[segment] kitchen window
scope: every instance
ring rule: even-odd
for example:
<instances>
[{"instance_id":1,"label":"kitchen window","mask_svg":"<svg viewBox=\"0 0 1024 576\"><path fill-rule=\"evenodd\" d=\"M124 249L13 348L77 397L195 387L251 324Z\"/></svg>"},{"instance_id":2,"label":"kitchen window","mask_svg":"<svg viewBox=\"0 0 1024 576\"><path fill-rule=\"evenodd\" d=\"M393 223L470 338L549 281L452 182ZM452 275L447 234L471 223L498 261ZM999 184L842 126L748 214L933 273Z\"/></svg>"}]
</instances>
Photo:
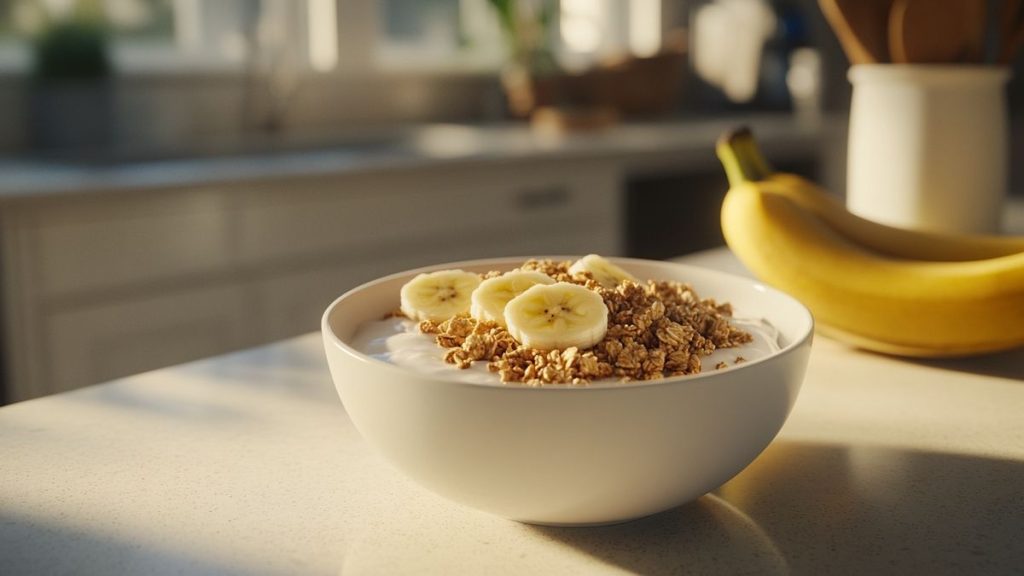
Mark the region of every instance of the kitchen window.
<instances>
[{"instance_id":1,"label":"kitchen window","mask_svg":"<svg viewBox=\"0 0 1024 576\"><path fill-rule=\"evenodd\" d=\"M505 48L495 11L490 0L380 0L378 4L377 38L369 39L378 43L376 61L384 69L460 68L499 69L504 59ZM543 4L557 4L551 36L560 61L570 69L584 69L602 57L630 52L639 56L648 56L658 51L662 41L662 0L534 0L523 5L536 8ZM354 25L350 33L359 34Z\"/></svg>"},{"instance_id":2,"label":"kitchen window","mask_svg":"<svg viewBox=\"0 0 1024 576\"><path fill-rule=\"evenodd\" d=\"M100 0L96 2L77 0L0 0L0 69L25 72L30 64L29 44L33 35L43 28L48 18L62 18L93 3L100 10L110 30L111 56L118 70L125 72L231 71L253 67L288 66L326 71L333 68L337 61L336 0Z\"/></svg>"},{"instance_id":3,"label":"kitchen window","mask_svg":"<svg viewBox=\"0 0 1024 576\"><path fill-rule=\"evenodd\" d=\"M412 70L426 67L431 69L498 70L504 58L504 48L497 20L488 0L381 0L378 5L377 20L376 50L374 57L377 66L385 70Z\"/></svg>"},{"instance_id":4,"label":"kitchen window","mask_svg":"<svg viewBox=\"0 0 1024 576\"><path fill-rule=\"evenodd\" d=\"M207 71L286 67L324 71L332 69L337 60L335 0L219 0L215 2L199 0L104 0L109 17L120 31L115 33L114 54L119 69L130 71ZM131 28L118 21L133 6L145 8L148 15L147 26Z\"/></svg>"},{"instance_id":5,"label":"kitchen window","mask_svg":"<svg viewBox=\"0 0 1024 576\"><path fill-rule=\"evenodd\" d=\"M263 70L379 70L387 72L430 71L497 71L505 60L505 44L491 0L0 0L0 70L20 72L30 68L30 39L44 24L47 13L59 17L87 4L99 7L110 27L112 60L119 71L128 73ZM535 4L557 2L558 8L551 33L560 60L569 68L584 68L605 55L629 51L641 56L654 52L661 42L661 0L536 0Z\"/></svg>"},{"instance_id":6,"label":"kitchen window","mask_svg":"<svg viewBox=\"0 0 1024 576\"><path fill-rule=\"evenodd\" d=\"M29 57L29 53L24 43L20 20L25 9L28 5L30 0L0 0L0 71L7 70L19 70L27 68Z\"/></svg>"}]
</instances>

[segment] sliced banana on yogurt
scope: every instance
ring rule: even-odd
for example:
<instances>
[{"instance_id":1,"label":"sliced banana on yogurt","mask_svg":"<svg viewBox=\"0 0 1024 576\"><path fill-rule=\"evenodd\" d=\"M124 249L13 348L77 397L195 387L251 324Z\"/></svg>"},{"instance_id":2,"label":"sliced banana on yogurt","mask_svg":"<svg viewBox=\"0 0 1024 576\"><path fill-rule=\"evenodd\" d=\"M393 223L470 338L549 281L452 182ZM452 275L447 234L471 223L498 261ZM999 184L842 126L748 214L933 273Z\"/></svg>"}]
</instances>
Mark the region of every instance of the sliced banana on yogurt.
<instances>
[{"instance_id":1,"label":"sliced banana on yogurt","mask_svg":"<svg viewBox=\"0 0 1024 576\"><path fill-rule=\"evenodd\" d=\"M469 312L472 292L481 284L481 277L477 274L460 270L443 270L430 273L421 273L402 286L400 293L400 309L409 318L417 320L444 321L456 315Z\"/></svg>"},{"instance_id":2,"label":"sliced banana on yogurt","mask_svg":"<svg viewBox=\"0 0 1024 576\"><path fill-rule=\"evenodd\" d=\"M578 260L572 264L568 271L571 274L576 274L582 272L589 272L598 283L607 288L614 288L624 280L637 281L637 278L601 256L594 254L590 254Z\"/></svg>"},{"instance_id":3,"label":"sliced banana on yogurt","mask_svg":"<svg viewBox=\"0 0 1024 576\"><path fill-rule=\"evenodd\" d=\"M562 282L551 284L536 284L508 302L504 310L504 316L508 331L516 340L526 347L547 350L574 347L587 348L601 341L607 330L608 310L601 296L596 292L580 285Z\"/></svg>"},{"instance_id":4,"label":"sliced banana on yogurt","mask_svg":"<svg viewBox=\"0 0 1024 576\"><path fill-rule=\"evenodd\" d=\"M493 278L486 279L473 291L471 298L470 315L480 321L493 321L502 326L506 326L504 315L505 308L509 301L521 294L532 286L540 284L552 284L556 281L544 273L534 271L514 270Z\"/></svg>"}]
</instances>

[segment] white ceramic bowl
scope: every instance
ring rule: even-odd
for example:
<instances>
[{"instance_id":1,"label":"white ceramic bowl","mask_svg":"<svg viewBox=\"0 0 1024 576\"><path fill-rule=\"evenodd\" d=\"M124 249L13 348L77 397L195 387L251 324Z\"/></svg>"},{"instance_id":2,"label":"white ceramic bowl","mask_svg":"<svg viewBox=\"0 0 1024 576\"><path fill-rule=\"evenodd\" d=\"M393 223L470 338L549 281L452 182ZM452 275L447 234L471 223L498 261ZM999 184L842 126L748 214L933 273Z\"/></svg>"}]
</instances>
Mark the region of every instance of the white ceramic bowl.
<instances>
[{"instance_id":1,"label":"white ceramic bowl","mask_svg":"<svg viewBox=\"0 0 1024 576\"><path fill-rule=\"evenodd\" d=\"M550 525L582 525L618 522L659 512L696 498L721 485L748 465L776 436L798 396L811 347L813 320L807 309L787 295L745 278L673 263L625 259L613 260L638 277L689 282L701 296L732 303L737 315L765 318L779 329L784 348L778 353L724 370L645 383L626 383L592 388L470 384L417 373L362 354L348 345L358 327L398 308L400 286L420 272L451 268L478 271L513 269L525 259L519 258L450 263L388 276L353 289L333 302L323 316L322 331L332 378L350 418L366 440L389 461L421 485L451 500L513 520Z\"/></svg>"}]
</instances>

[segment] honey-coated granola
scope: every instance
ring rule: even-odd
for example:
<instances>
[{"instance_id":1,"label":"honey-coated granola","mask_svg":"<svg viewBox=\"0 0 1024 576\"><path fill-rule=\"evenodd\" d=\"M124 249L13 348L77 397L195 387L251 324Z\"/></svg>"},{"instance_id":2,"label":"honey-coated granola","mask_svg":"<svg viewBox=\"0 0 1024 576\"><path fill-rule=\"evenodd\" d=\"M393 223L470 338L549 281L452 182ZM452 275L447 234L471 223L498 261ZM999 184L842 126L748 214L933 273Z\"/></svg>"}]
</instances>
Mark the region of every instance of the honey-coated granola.
<instances>
[{"instance_id":1,"label":"honey-coated granola","mask_svg":"<svg viewBox=\"0 0 1024 576\"><path fill-rule=\"evenodd\" d=\"M624 380L649 380L701 372L701 358L717 349L734 347L752 341L752 335L731 325L732 308L728 303L718 304L712 299L700 299L689 285L670 281L649 281L645 284L625 281L614 288L602 287L587 271L571 275L568 270L571 263L546 260L528 260L520 269L540 271L556 280L582 285L600 294L608 308L608 330L603 339L593 347L583 350L573 347L562 350L538 350L523 347L498 323L478 321L464 314L441 322L423 321L418 326L422 332L434 335L437 343L446 349L444 360L460 368L467 368L475 361L487 361L489 371L498 373L502 382L519 382L535 386L547 384L587 384L592 380L614 377ZM497 276L498 271L483 276ZM715 368L726 367L724 361Z\"/></svg>"}]
</instances>

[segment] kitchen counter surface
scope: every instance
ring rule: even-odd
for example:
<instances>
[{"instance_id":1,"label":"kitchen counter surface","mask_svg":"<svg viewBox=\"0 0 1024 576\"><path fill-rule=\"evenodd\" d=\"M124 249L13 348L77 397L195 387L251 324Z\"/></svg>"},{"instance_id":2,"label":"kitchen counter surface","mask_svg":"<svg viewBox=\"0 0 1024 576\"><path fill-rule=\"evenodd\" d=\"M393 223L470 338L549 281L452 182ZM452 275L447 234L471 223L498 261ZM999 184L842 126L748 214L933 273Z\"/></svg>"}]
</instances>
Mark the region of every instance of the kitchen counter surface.
<instances>
[{"instance_id":1,"label":"kitchen counter surface","mask_svg":"<svg viewBox=\"0 0 1024 576\"><path fill-rule=\"evenodd\" d=\"M791 115L763 114L743 117L622 124L605 131L564 136L539 134L524 124L505 124L485 126L442 124L417 126L394 131L346 135L321 134L257 138L248 136L245 142L207 142L191 153L182 153L179 158L158 161L139 159L132 161L132 151L123 155L128 159L105 159L91 164L0 158L0 201L23 198L102 191L132 190L176 186L195 186L261 179L363 172L470 162L497 162L541 158L606 157L625 158L654 155L674 155L680 167L692 162L702 165L714 165L713 144L722 131L741 125L752 126L760 139L774 151L817 151L831 130L842 127L841 121L831 119L799 121Z\"/></svg>"},{"instance_id":2,"label":"kitchen counter surface","mask_svg":"<svg viewBox=\"0 0 1024 576\"><path fill-rule=\"evenodd\" d=\"M548 574L919 574L1020 574L1024 559L1024 349L976 359L949 361L907 361L854 350L820 336L815 342L803 390L781 434L756 461L721 488L689 504L639 521L599 528L552 528L517 524L452 504L417 487L375 456L361 440L334 392L317 333L289 341L0 408L0 572L7 574ZM729 253L722 249L686 257L686 262L742 271Z\"/></svg>"}]
</instances>

